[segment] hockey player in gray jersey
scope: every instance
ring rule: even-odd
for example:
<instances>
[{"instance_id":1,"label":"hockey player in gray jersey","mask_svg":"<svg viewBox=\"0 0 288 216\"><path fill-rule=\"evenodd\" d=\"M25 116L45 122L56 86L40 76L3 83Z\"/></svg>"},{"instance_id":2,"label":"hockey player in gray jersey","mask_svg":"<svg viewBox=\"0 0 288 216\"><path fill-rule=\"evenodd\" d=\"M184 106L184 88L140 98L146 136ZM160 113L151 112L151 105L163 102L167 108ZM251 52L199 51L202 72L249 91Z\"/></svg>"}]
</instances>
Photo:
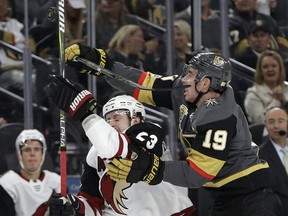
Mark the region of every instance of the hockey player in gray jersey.
<instances>
[{"instance_id":1,"label":"hockey player in gray jersey","mask_svg":"<svg viewBox=\"0 0 288 216\"><path fill-rule=\"evenodd\" d=\"M78 44L66 48L66 59L69 65L75 56L79 56L95 62L95 63L143 86L155 89L160 88L171 88L183 85L183 89L177 88L170 91L152 91L142 90L129 86L107 77L108 82L115 87L132 95L141 102L160 107L165 107L174 111L179 130L178 135L187 154L186 161L166 161L156 160L153 154L146 154L138 153L136 160L114 159L112 165L108 166L110 176L115 180L125 180L129 182L144 181L149 184L159 184L163 180L179 186L194 188L204 187L215 196L215 202L211 211L212 216L231 215L235 216L252 215L278 215L281 210L281 204L278 198L270 188L269 171L269 166L266 161L261 160L251 146L251 136L248 129L248 125L242 110L235 101L233 91L229 83L231 79L231 64L222 55L206 51L195 53L189 62L183 69L183 76L164 77L148 72L125 66L119 62L115 62L103 51ZM83 72L88 72L95 75L99 74L80 63L72 63Z\"/></svg>"}]
</instances>

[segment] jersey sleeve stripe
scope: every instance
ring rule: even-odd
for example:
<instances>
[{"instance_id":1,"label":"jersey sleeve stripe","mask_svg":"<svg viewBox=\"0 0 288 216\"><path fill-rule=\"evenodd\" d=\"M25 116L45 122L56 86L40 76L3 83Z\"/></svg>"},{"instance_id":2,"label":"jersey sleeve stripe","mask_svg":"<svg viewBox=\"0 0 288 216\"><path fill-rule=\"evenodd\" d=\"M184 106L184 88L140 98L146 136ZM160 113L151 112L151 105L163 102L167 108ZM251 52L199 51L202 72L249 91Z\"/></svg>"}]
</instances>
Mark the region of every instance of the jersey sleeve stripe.
<instances>
[{"instance_id":1,"label":"jersey sleeve stripe","mask_svg":"<svg viewBox=\"0 0 288 216\"><path fill-rule=\"evenodd\" d=\"M190 167L202 176L210 180L211 180L216 176L209 175L209 174L205 172L193 163L191 160L187 159L188 162Z\"/></svg>"},{"instance_id":2,"label":"jersey sleeve stripe","mask_svg":"<svg viewBox=\"0 0 288 216\"><path fill-rule=\"evenodd\" d=\"M138 84L142 85L144 81L146 76L147 76L147 72L142 72L142 73L138 81ZM140 89L136 88L135 89L133 96L134 98L138 99L140 91Z\"/></svg>"},{"instance_id":3,"label":"jersey sleeve stripe","mask_svg":"<svg viewBox=\"0 0 288 216\"><path fill-rule=\"evenodd\" d=\"M145 90L139 90L139 93L137 97L134 97L138 100L142 102L150 105L155 106L155 103L153 99L152 91L150 89L149 91ZM149 88L153 88L154 83L156 78L151 73L147 72L146 71L145 76L144 76L139 79L143 83L139 83L143 86ZM143 82L142 80L143 77Z\"/></svg>"},{"instance_id":4,"label":"jersey sleeve stripe","mask_svg":"<svg viewBox=\"0 0 288 216\"><path fill-rule=\"evenodd\" d=\"M119 157L123 152L123 147L124 143L123 145L123 140L120 134L119 135L119 147L117 153L116 152L115 157Z\"/></svg>"},{"instance_id":5,"label":"jersey sleeve stripe","mask_svg":"<svg viewBox=\"0 0 288 216\"><path fill-rule=\"evenodd\" d=\"M187 152L189 152L187 159L189 163L190 166L201 175L206 178L210 179L210 180L214 178L218 173L223 166L225 162L216 158L210 157L204 154L199 152L194 149L191 149ZM205 173L204 171L205 169Z\"/></svg>"}]
</instances>

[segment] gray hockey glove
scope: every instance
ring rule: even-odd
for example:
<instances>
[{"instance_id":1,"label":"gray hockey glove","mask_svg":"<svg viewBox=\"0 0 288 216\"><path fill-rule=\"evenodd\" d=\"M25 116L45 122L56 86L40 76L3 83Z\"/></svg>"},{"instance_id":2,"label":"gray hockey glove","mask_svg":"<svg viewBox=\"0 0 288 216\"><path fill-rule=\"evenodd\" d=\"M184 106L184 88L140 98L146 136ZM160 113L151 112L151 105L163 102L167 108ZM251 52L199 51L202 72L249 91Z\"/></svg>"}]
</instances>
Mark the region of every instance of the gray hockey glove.
<instances>
[{"instance_id":1,"label":"gray hockey glove","mask_svg":"<svg viewBox=\"0 0 288 216\"><path fill-rule=\"evenodd\" d=\"M114 158L111 163L107 165L109 176L115 181L124 180L131 183L136 183L140 181L144 181L148 184L153 185L159 184L163 179L165 164L157 155L153 153L149 153L146 149L140 147L137 153L137 156L133 159Z\"/></svg>"},{"instance_id":2,"label":"gray hockey glove","mask_svg":"<svg viewBox=\"0 0 288 216\"><path fill-rule=\"evenodd\" d=\"M92 93L86 90L79 85L69 80L57 75L52 75L51 80L48 87L48 94L50 99L57 107L65 112L69 113L70 116L78 120L83 120L87 115L91 114L96 107L97 103Z\"/></svg>"},{"instance_id":3,"label":"gray hockey glove","mask_svg":"<svg viewBox=\"0 0 288 216\"><path fill-rule=\"evenodd\" d=\"M84 58L93 62L103 68L110 69L112 68L113 62L112 58L103 50L101 49L92 48L88 46L78 43L80 44L73 44L65 49L65 62L70 66L74 67L80 71L80 73L88 73L94 75L100 75L101 73L92 69L89 67L80 62L74 61L73 60L75 56L78 56Z\"/></svg>"},{"instance_id":4,"label":"gray hockey glove","mask_svg":"<svg viewBox=\"0 0 288 216\"><path fill-rule=\"evenodd\" d=\"M59 193L57 193L53 195L52 196L50 200L50 208L49 212L50 216L61 216L68 215L66 216L76 215L81 216L79 215L84 215L84 209L83 207L84 205L81 206L82 201L78 199L78 197L68 193L66 197L61 196L61 194Z\"/></svg>"}]
</instances>

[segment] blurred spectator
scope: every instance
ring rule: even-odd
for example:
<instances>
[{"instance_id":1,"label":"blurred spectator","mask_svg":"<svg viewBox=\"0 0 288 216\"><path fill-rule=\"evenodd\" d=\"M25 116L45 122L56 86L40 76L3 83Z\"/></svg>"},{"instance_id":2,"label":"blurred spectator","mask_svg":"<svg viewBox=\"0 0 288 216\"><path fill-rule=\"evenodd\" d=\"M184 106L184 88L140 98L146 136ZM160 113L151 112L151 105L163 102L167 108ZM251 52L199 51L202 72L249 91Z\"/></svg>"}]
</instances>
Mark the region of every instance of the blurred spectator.
<instances>
[{"instance_id":1,"label":"blurred spectator","mask_svg":"<svg viewBox=\"0 0 288 216\"><path fill-rule=\"evenodd\" d=\"M275 51L267 50L262 52L260 57L257 63L255 77L255 82L253 86L247 89L247 90L244 102L245 110L247 114L248 120L251 124L258 123L264 123L265 116L264 115L264 111L268 108L274 106L281 106L279 105L287 106L288 96L288 86L284 83L286 76L283 60L281 56Z\"/></svg>"},{"instance_id":2,"label":"blurred spectator","mask_svg":"<svg viewBox=\"0 0 288 216\"><path fill-rule=\"evenodd\" d=\"M252 22L250 28L250 32L247 38L248 44L249 45L238 58L237 56L236 59L237 60L241 62L254 69L256 68L257 61L259 57L262 52L268 49L272 49L276 51L282 56L286 70L286 74L287 76L288 56L288 48L284 47L283 48L275 47L271 47L272 42L270 41L274 39L272 35L271 37L271 32L269 26L268 26L264 23L262 21L258 20L258 22Z\"/></svg>"},{"instance_id":3,"label":"blurred spectator","mask_svg":"<svg viewBox=\"0 0 288 216\"><path fill-rule=\"evenodd\" d=\"M56 8L56 2L50 2L50 8L51 14L55 13L49 21L47 18L47 11L43 16L46 18L42 18L42 21L30 29L30 34L34 41L35 45L36 54L43 58L56 57L58 58L59 54L58 29L58 23L56 26L55 24L58 18L55 10L54 13L52 8ZM86 7L84 0L67 0L65 7L65 46L75 43L85 43L85 36L86 32L84 14Z\"/></svg>"},{"instance_id":4,"label":"blurred spectator","mask_svg":"<svg viewBox=\"0 0 288 216\"><path fill-rule=\"evenodd\" d=\"M166 62L165 43L164 41L154 37L148 37L146 38L145 47L145 51L144 56L145 60L144 63L144 67L146 71L155 71L156 74L162 75L166 74Z\"/></svg>"},{"instance_id":5,"label":"blurred spectator","mask_svg":"<svg viewBox=\"0 0 288 216\"><path fill-rule=\"evenodd\" d=\"M288 5L288 1L286 0L277 0L277 4L276 8L272 11L271 12L271 16L275 19L279 26L286 27L287 30L288 24L288 15L287 11ZM288 33L287 31L286 38L288 37Z\"/></svg>"},{"instance_id":6,"label":"blurred spectator","mask_svg":"<svg viewBox=\"0 0 288 216\"><path fill-rule=\"evenodd\" d=\"M68 0L66 5L65 6L65 16L66 22L65 24L66 28L65 35L66 39L66 43L65 46L68 46L74 43L83 43L85 42L84 35L85 35L84 28L85 22L84 15L84 11L86 7L84 0Z\"/></svg>"},{"instance_id":7,"label":"blurred spectator","mask_svg":"<svg viewBox=\"0 0 288 216\"><path fill-rule=\"evenodd\" d=\"M136 15L150 22L160 26L164 26L166 18L165 17L165 5L159 3L159 0L140 0L136 1L130 0L125 0L125 3L128 9L131 14Z\"/></svg>"},{"instance_id":8,"label":"blurred spectator","mask_svg":"<svg viewBox=\"0 0 288 216\"><path fill-rule=\"evenodd\" d=\"M1 127L7 123L6 119L2 117L0 117L0 127Z\"/></svg>"},{"instance_id":9,"label":"blurred spectator","mask_svg":"<svg viewBox=\"0 0 288 216\"><path fill-rule=\"evenodd\" d=\"M132 66L144 70L144 66L143 61L144 57L142 51L143 53L145 43L144 36L142 29L137 25L132 24L128 24L122 26L114 35L111 39L109 43L107 51L113 58L115 60L127 65L128 66ZM103 104L109 100L109 99L117 90L113 88L105 82L101 82L97 83L97 87L100 91L101 88L101 95L100 104Z\"/></svg>"},{"instance_id":10,"label":"blurred spectator","mask_svg":"<svg viewBox=\"0 0 288 216\"><path fill-rule=\"evenodd\" d=\"M54 193L60 193L60 176L53 172L46 170L42 170L42 165L45 158L46 148L46 141L42 133L35 129L30 129L28 130L23 130L18 136L15 142L16 152L21 168L20 170L11 170L6 172L0 179L0 215L44 215L48 214L49 200Z\"/></svg>"},{"instance_id":11,"label":"blurred spectator","mask_svg":"<svg viewBox=\"0 0 288 216\"><path fill-rule=\"evenodd\" d=\"M56 13L57 3L55 0L50 0L52 1L48 1L44 9L43 7L40 14L39 12L39 16L37 20L37 24L33 25L29 30L29 33L31 38L34 42L35 46L35 54L43 58L53 57L57 57L58 58L59 53L58 30L58 26L56 23L58 18Z\"/></svg>"},{"instance_id":12,"label":"blurred spectator","mask_svg":"<svg viewBox=\"0 0 288 216\"><path fill-rule=\"evenodd\" d=\"M112 56L113 54L113 59L127 65L128 66L132 66L138 68L142 70L144 69L143 65L143 61L141 59L141 55L145 44L143 32L139 26L137 25L129 24L131 25L125 25L120 28L115 34L110 41L108 47L108 51Z\"/></svg>"},{"instance_id":13,"label":"blurred spectator","mask_svg":"<svg viewBox=\"0 0 288 216\"><path fill-rule=\"evenodd\" d=\"M148 42L149 44L144 51L145 45L144 35L141 28L137 25L132 24L128 24L122 26L115 34L110 41L108 47L107 52L112 56L115 61L118 61L126 65L138 68L142 70L147 70L147 68L152 68L156 67L156 64L154 56L154 51L155 53L158 45L156 39L152 39ZM97 88L101 89L101 95L100 104L105 103L116 91L116 89L110 88L112 87L105 82L100 81L97 85ZM148 52L149 57L146 58L145 52Z\"/></svg>"},{"instance_id":14,"label":"blurred spectator","mask_svg":"<svg viewBox=\"0 0 288 216\"><path fill-rule=\"evenodd\" d=\"M55 0L29 0L28 3L28 21L29 27L30 27L36 24L39 20L38 20L41 15L43 12L46 14L47 5L49 5L51 1L57 1ZM19 22L24 23L24 5L25 1L23 0L9 0L11 4L11 7L13 12L12 17L18 20Z\"/></svg>"},{"instance_id":15,"label":"blurred spectator","mask_svg":"<svg viewBox=\"0 0 288 216\"><path fill-rule=\"evenodd\" d=\"M186 55L191 52L191 28L190 24L183 20L176 20L178 21L174 21L174 36L175 56L175 71L178 71L176 72L180 73L182 72L182 68L185 63L186 59Z\"/></svg>"},{"instance_id":16,"label":"blurred spectator","mask_svg":"<svg viewBox=\"0 0 288 216\"><path fill-rule=\"evenodd\" d=\"M124 0L98 0L96 8L96 43L97 47L101 47L104 51L108 48L108 44L115 34L122 26L130 24L135 24L136 20L133 17L129 16L130 14L126 8ZM110 85L106 83L103 76L99 76L97 79L97 92L103 92L103 89L108 89L110 90L105 92L107 93L104 97L98 98L98 109L100 110L102 107L108 100L110 96L110 92L112 94Z\"/></svg>"},{"instance_id":17,"label":"blurred spectator","mask_svg":"<svg viewBox=\"0 0 288 216\"><path fill-rule=\"evenodd\" d=\"M145 41L144 34L143 30L137 25L133 24L129 24L123 26L118 30L110 41L108 47L108 52L113 56L115 61L118 61L129 66L132 66L144 70L149 70L157 68L159 72L164 72L158 64L162 65L157 59L158 55L158 51L159 41L157 38L153 38L149 37L147 42Z\"/></svg>"},{"instance_id":18,"label":"blurred spectator","mask_svg":"<svg viewBox=\"0 0 288 216\"><path fill-rule=\"evenodd\" d=\"M277 6L278 0L257 0L256 7L257 12L271 16L269 15L271 15L271 11L275 10L275 9Z\"/></svg>"},{"instance_id":19,"label":"blurred spectator","mask_svg":"<svg viewBox=\"0 0 288 216\"><path fill-rule=\"evenodd\" d=\"M111 39L119 28L126 24L135 24L136 22L134 18L130 17L124 2L124 0L101 0L97 3L96 12L96 43L97 47L101 47L102 49L106 49L108 48L108 44Z\"/></svg>"},{"instance_id":20,"label":"blurred spectator","mask_svg":"<svg viewBox=\"0 0 288 216\"><path fill-rule=\"evenodd\" d=\"M8 0L0 0L0 32L1 40L12 45L14 45L19 48L23 48L25 45L25 39L23 33L21 32L23 29L23 23L20 22L14 18L11 18L12 10L11 8Z\"/></svg>"},{"instance_id":21,"label":"blurred spectator","mask_svg":"<svg viewBox=\"0 0 288 216\"><path fill-rule=\"evenodd\" d=\"M261 22L255 22L252 26L251 24L250 32L247 38L248 43L249 45L243 52L240 56L235 59L250 67L254 69L256 69L256 65L259 58L262 52L270 48L270 42L271 40L269 27Z\"/></svg>"},{"instance_id":22,"label":"blurred spectator","mask_svg":"<svg viewBox=\"0 0 288 216\"><path fill-rule=\"evenodd\" d=\"M164 0L136 0L138 1L132 0L125 0L125 3L130 13L136 15L149 21L157 25L164 26L166 21L166 13L165 15L166 1ZM187 8L189 4L189 0L175 0L171 2L175 3L174 4L174 12L176 13L181 11Z\"/></svg>"},{"instance_id":23,"label":"blurred spectator","mask_svg":"<svg viewBox=\"0 0 288 216\"><path fill-rule=\"evenodd\" d=\"M8 48L1 46L0 49L0 86L5 89L19 95L23 95L23 80L24 82L23 64L24 64L22 55ZM25 38L22 32L23 28L23 24L14 18L10 17L12 11L10 6L8 0L0 0L0 36L1 40L17 48L22 49L25 47ZM2 93L0 97L1 103L7 102L5 109L5 115L7 119L11 119L16 118L15 121L20 121L22 120L17 118L23 118L22 110L18 106L7 106L8 102L11 105L11 98L3 97ZM15 109L16 111L15 116L12 116L11 110ZM32 74L33 83L36 77Z\"/></svg>"},{"instance_id":24,"label":"blurred spectator","mask_svg":"<svg viewBox=\"0 0 288 216\"><path fill-rule=\"evenodd\" d=\"M216 49L220 50L221 48L221 31L220 15L219 11L213 10L210 7L211 0L201 0L201 18L202 40L202 45L207 48L212 49ZM177 20L181 19L186 21L187 22L191 25L191 5L186 9L176 14L174 18ZM217 31L214 30L217 29ZM213 37L210 36L213 35Z\"/></svg>"},{"instance_id":25,"label":"blurred spectator","mask_svg":"<svg viewBox=\"0 0 288 216\"><path fill-rule=\"evenodd\" d=\"M285 156L281 150L287 149L285 150L288 151L287 140L287 123L288 119L286 110L280 107L272 107L265 112L265 127L268 132L268 139L266 139L260 147L259 153L259 157L264 160L268 162L270 169L271 177L273 184L272 188L274 192L278 195L282 203L282 212L281 216L286 216L288 212L288 175L285 169L284 164L284 156Z\"/></svg>"},{"instance_id":26,"label":"blurred spectator","mask_svg":"<svg viewBox=\"0 0 288 216\"><path fill-rule=\"evenodd\" d=\"M271 33L272 42L270 47L274 49L274 48L279 47L288 47L288 42L283 33L274 19L270 16L256 12L256 0L234 0L235 6L233 10L230 10L229 19L229 26L230 48L231 56L235 58L239 56L248 46L247 37L249 33L251 23L261 21L265 23L269 26Z\"/></svg>"}]
</instances>

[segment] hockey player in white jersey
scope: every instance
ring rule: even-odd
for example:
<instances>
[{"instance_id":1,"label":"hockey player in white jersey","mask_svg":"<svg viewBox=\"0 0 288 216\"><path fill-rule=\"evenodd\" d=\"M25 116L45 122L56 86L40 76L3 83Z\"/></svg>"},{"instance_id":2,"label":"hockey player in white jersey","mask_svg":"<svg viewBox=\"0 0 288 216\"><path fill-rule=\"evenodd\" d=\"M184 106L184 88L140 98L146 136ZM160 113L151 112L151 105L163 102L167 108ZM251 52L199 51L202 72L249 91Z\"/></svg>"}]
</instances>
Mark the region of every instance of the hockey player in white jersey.
<instances>
[{"instance_id":1,"label":"hockey player in white jersey","mask_svg":"<svg viewBox=\"0 0 288 216\"><path fill-rule=\"evenodd\" d=\"M52 194L60 192L60 176L57 174L46 170L42 170L41 168L45 158L46 149L46 141L42 133L35 129L30 129L26 130L23 130L18 136L15 143L16 151L21 168L20 172L9 170L0 179L0 215L11 216L45 216L48 212L50 202L49 201Z\"/></svg>"},{"instance_id":2,"label":"hockey player in white jersey","mask_svg":"<svg viewBox=\"0 0 288 216\"><path fill-rule=\"evenodd\" d=\"M140 148L144 148L148 151L153 153L162 159L171 159L170 153L163 141L165 134L160 126L150 123L144 122L145 114L144 106L132 97L127 95L123 95L117 96L109 100L103 107L103 118L89 111L94 108L96 102L91 93L78 101L79 97L83 91L78 85L55 75L50 85L49 93L51 98L59 108L80 119L87 136L93 145L88 153L85 164L85 170L81 177L81 187L77 196L68 194L66 198L60 197L52 198L51 203L50 215L64 214L69 207L64 201L67 197L68 203L72 203L75 211L75 215L130 215L148 216L177 215L192 215L195 209L187 194L187 189L175 186L169 183L164 182L154 187L149 187L146 183L142 182L135 184L131 184L124 181L114 182L107 173L106 165L115 157L129 158L136 157L135 153ZM74 107L75 113L71 108L72 102Z\"/></svg>"}]
</instances>

